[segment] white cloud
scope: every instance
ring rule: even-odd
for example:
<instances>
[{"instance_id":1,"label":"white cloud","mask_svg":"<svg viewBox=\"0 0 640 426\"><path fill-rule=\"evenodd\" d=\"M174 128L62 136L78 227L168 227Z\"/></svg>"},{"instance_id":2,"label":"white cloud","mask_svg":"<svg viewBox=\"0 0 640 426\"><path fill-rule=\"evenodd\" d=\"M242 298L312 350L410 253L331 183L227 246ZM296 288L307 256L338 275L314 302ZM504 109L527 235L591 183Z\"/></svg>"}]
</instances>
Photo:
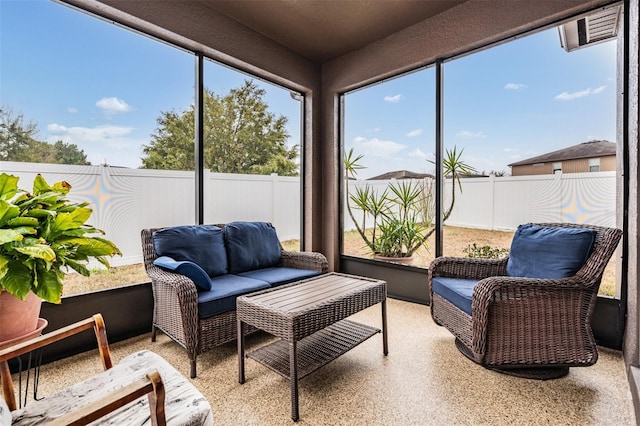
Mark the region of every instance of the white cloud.
<instances>
[{"instance_id":1,"label":"white cloud","mask_svg":"<svg viewBox=\"0 0 640 426\"><path fill-rule=\"evenodd\" d=\"M571 100L587 96L595 94L600 94L605 90L607 86L603 85L604 86L600 86L593 90L590 88L584 90L571 93L565 91L555 97L556 100L560 100L564 101L567 100Z\"/></svg>"},{"instance_id":2,"label":"white cloud","mask_svg":"<svg viewBox=\"0 0 640 426\"><path fill-rule=\"evenodd\" d=\"M384 141L377 138L367 139L363 137L355 137L353 143L357 145L356 151L361 152L366 156L383 157L389 157L394 154L405 149L406 146L393 141Z\"/></svg>"},{"instance_id":3,"label":"white cloud","mask_svg":"<svg viewBox=\"0 0 640 426\"><path fill-rule=\"evenodd\" d=\"M416 149L412 151L407 155L412 158L418 158L425 159L429 156L427 154L422 151L418 148L416 148Z\"/></svg>"},{"instance_id":4,"label":"white cloud","mask_svg":"<svg viewBox=\"0 0 640 426\"><path fill-rule=\"evenodd\" d=\"M47 130L48 130L55 135L59 135L71 137L76 137L88 142L103 142L103 141L120 137L125 136L131 133L133 129L129 127L117 126L98 126L93 128L81 127L68 127L54 123L47 126Z\"/></svg>"},{"instance_id":5,"label":"white cloud","mask_svg":"<svg viewBox=\"0 0 640 426\"><path fill-rule=\"evenodd\" d=\"M483 131L474 132L466 130L462 130L456 134L457 137L466 139L477 138L486 138L487 136Z\"/></svg>"},{"instance_id":6,"label":"white cloud","mask_svg":"<svg viewBox=\"0 0 640 426\"><path fill-rule=\"evenodd\" d=\"M523 89L529 87L525 84L519 83L507 83L504 87L504 89L511 90L518 90Z\"/></svg>"},{"instance_id":7,"label":"white cloud","mask_svg":"<svg viewBox=\"0 0 640 426\"><path fill-rule=\"evenodd\" d=\"M407 137L415 137L420 135L424 132L423 131L422 129L416 129L411 131L406 134Z\"/></svg>"},{"instance_id":8,"label":"white cloud","mask_svg":"<svg viewBox=\"0 0 640 426\"><path fill-rule=\"evenodd\" d=\"M96 102L96 106L103 110L104 113L108 115L113 115L130 111L133 108L123 100L116 97L111 97L107 98L103 98Z\"/></svg>"},{"instance_id":9,"label":"white cloud","mask_svg":"<svg viewBox=\"0 0 640 426\"><path fill-rule=\"evenodd\" d=\"M85 152L88 160L94 164L100 164L105 163L116 166L136 167L140 166L140 159L142 152L142 145L148 143L148 138L141 138L134 136L134 128L114 125L104 125L93 127L67 126L53 122L47 126L48 135L46 140L51 143L61 140L66 143L73 143Z\"/></svg>"},{"instance_id":10,"label":"white cloud","mask_svg":"<svg viewBox=\"0 0 640 426\"><path fill-rule=\"evenodd\" d=\"M72 107L68 107L67 110L68 112L73 114L78 112L77 108Z\"/></svg>"},{"instance_id":11,"label":"white cloud","mask_svg":"<svg viewBox=\"0 0 640 426\"><path fill-rule=\"evenodd\" d=\"M399 94L392 96L385 96L384 99L387 102L396 103L400 101L402 96Z\"/></svg>"}]
</instances>

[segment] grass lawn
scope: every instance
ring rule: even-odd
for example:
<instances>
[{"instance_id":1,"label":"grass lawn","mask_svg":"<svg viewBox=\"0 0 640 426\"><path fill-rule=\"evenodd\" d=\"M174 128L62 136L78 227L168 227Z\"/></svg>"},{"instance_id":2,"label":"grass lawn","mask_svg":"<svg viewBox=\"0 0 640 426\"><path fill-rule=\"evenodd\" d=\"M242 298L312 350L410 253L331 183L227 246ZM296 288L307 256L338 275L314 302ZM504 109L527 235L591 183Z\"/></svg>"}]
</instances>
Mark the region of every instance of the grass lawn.
<instances>
[{"instance_id":1,"label":"grass lawn","mask_svg":"<svg viewBox=\"0 0 640 426\"><path fill-rule=\"evenodd\" d=\"M93 270L91 277L84 277L76 273L71 273L66 276L64 282L64 295L78 294L113 287L149 281L142 264L135 264L107 269ZM466 257L465 248L474 243L479 246L487 245L497 248L509 248L514 232L492 231L457 227L445 226L443 236L443 250L445 256ZM356 231L345 232L344 243L344 252L349 255L365 257L372 257ZM600 295L612 296L615 294L615 261L612 259L606 268L600 288ZM413 266L427 267L434 257L434 250L428 250L436 245L433 234L428 240L427 248L422 247L414 255ZM283 247L287 250L299 251L299 240L289 240L282 243Z\"/></svg>"}]
</instances>

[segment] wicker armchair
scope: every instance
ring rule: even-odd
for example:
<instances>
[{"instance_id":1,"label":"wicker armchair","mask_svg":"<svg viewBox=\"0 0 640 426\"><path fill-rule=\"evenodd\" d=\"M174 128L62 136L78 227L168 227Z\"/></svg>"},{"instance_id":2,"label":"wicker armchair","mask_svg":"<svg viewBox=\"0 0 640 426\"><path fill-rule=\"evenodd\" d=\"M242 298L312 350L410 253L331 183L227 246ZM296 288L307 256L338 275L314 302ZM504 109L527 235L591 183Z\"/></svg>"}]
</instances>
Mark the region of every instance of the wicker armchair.
<instances>
[{"instance_id":1,"label":"wicker armchair","mask_svg":"<svg viewBox=\"0 0 640 426\"><path fill-rule=\"evenodd\" d=\"M147 274L151 278L154 300L154 305L152 331L152 341L156 340L157 329L159 329L187 350L191 366L190 371L191 378L196 378L196 357L201 354L215 347L237 339L237 323L235 310L229 311L206 318L199 318L198 311L197 288L193 281L185 276L162 269L152 263L158 258L153 245L152 233L162 228L142 229L141 234L144 264ZM328 271L328 262L324 255L314 252L292 252L282 249L281 254L282 266L293 268L314 270L324 273ZM247 334L254 332L256 328L246 327Z\"/></svg>"},{"instance_id":2,"label":"wicker armchair","mask_svg":"<svg viewBox=\"0 0 640 426\"><path fill-rule=\"evenodd\" d=\"M484 367L520 377L543 379L559 378L567 375L570 367L594 365L597 360L598 354L590 323L604 269L617 246L622 233L617 229L586 225L553 223L539 225L547 227L584 228L595 230L596 236L586 261L573 276L557 279L523 278L507 276L508 258L498 259L482 259L442 257L431 262L428 275L432 318L437 324L445 326L456 338L456 346L465 356ZM435 277L447 277L479 280L472 290L471 316L441 295L433 293L432 281Z\"/></svg>"}]
</instances>

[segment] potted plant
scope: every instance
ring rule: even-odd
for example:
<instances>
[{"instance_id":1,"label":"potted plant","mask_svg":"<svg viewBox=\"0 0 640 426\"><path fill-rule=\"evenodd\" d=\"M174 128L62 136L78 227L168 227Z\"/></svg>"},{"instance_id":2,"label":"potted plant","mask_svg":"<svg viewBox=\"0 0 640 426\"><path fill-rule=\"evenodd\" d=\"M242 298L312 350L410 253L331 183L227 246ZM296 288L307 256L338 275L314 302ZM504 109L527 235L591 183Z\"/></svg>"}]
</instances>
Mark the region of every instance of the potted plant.
<instances>
[{"instance_id":1,"label":"potted plant","mask_svg":"<svg viewBox=\"0 0 640 426\"><path fill-rule=\"evenodd\" d=\"M74 203L65 198L72 187L66 182L58 182L50 186L40 174L36 176L31 193L18 188L18 177L2 173L0 177L0 324L0 341L9 340L34 330L37 324L41 301L60 303L63 290L62 280L69 268L89 277L88 261L94 259L109 268L106 257L121 253L114 243L101 237L104 232L86 223L92 212L87 203ZM10 325L17 322L14 327Z\"/></svg>"},{"instance_id":2,"label":"potted plant","mask_svg":"<svg viewBox=\"0 0 640 426\"><path fill-rule=\"evenodd\" d=\"M358 232L374 257L397 262L408 263L417 249L422 246L427 247L426 242L436 229L433 225L435 210L430 182L403 181L391 183L386 190L378 193L368 184L354 189L353 194L349 190L349 180L355 178L359 170L365 168L360 163L364 155L355 156L352 148L345 156L344 163L346 186L348 197L347 210ZM455 185L456 181L461 191L460 176L475 173L475 169L463 162L461 158L463 150L458 151L456 147L447 151L443 161L443 173L453 179L450 205L443 215L443 222L447 220L451 214L455 201ZM362 213L360 221L356 220L353 210L358 210Z\"/></svg>"}]
</instances>

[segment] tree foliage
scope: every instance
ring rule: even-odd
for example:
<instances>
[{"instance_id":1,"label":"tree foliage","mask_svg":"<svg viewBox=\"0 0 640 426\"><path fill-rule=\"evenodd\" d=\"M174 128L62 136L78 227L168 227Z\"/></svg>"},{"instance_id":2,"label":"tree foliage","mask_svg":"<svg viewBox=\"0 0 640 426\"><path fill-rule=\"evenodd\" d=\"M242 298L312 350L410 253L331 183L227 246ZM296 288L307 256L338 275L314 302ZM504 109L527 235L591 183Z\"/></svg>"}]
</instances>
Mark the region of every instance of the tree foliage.
<instances>
[{"instance_id":1,"label":"tree foliage","mask_svg":"<svg viewBox=\"0 0 640 426\"><path fill-rule=\"evenodd\" d=\"M28 162L85 165L90 165L83 150L78 148L77 144L66 143L60 140L52 144L35 139L37 131L37 124L25 121L21 113L15 114L10 110L4 107L0 107L0 161Z\"/></svg>"},{"instance_id":2,"label":"tree foliage","mask_svg":"<svg viewBox=\"0 0 640 426\"><path fill-rule=\"evenodd\" d=\"M285 127L288 118L281 116L277 117L268 110L268 106L263 99L266 92L251 81L245 81L242 86L231 90L226 96L220 96L205 88L204 97L204 167L214 172L227 173L297 175L298 167L295 161L298 156L298 145L289 148L285 145L289 135ZM150 144L143 146L142 168L181 170L194 170L194 105L184 112L162 112L157 121L158 127L152 135Z\"/></svg>"}]
</instances>

